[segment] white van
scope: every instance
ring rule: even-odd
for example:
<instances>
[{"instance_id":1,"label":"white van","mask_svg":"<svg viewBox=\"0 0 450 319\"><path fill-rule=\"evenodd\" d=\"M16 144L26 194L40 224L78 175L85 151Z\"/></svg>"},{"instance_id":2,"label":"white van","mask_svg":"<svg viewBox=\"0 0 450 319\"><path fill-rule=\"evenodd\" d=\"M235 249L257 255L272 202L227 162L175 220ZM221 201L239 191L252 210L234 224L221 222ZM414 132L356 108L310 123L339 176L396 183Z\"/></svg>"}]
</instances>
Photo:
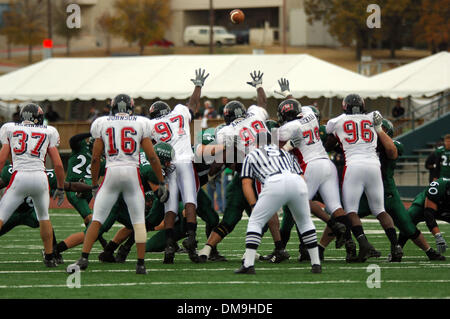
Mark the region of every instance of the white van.
<instances>
[{"instance_id":1,"label":"white van","mask_svg":"<svg viewBox=\"0 0 450 319\"><path fill-rule=\"evenodd\" d=\"M188 45L209 45L210 39L210 29L209 25L198 25L194 26L190 26L186 27L184 34L184 43ZM216 46L227 45L234 45L236 42L236 36L228 32L225 27L219 26L213 26L213 41Z\"/></svg>"}]
</instances>

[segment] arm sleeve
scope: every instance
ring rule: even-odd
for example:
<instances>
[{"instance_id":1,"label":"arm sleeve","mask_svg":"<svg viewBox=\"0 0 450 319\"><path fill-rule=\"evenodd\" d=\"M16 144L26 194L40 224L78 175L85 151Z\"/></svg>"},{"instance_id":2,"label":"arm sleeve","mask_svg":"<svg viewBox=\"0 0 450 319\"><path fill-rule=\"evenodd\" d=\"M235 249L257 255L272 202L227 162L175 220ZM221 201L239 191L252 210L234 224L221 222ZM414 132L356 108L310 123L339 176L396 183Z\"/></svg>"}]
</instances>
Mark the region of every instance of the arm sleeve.
<instances>
[{"instance_id":1,"label":"arm sleeve","mask_svg":"<svg viewBox=\"0 0 450 319\"><path fill-rule=\"evenodd\" d=\"M9 139L8 128L8 124L7 126L6 124L2 126L0 130L0 140L3 145L5 144L9 144Z\"/></svg>"},{"instance_id":2,"label":"arm sleeve","mask_svg":"<svg viewBox=\"0 0 450 319\"><path fill-rule=\"evenodd\" d=\"M82 134L78 134L70 138L69 143L72 150L76 151L80 150L81 146L81 144L80 142L87 138L91 137L91 133L80 133Z\"/></svg>"},{"instance_id":3,"label":"arm sleeve","mask_svg":"<svg viewBox=\"0 0 450 319\"><path fill-rule=\"evenodd\" d=\"M49 137L49 147L58 147L60 144L60 137L58 132L54 127Z\"/></svg>"},{"instance_id":4,"label":"arm sleeve","mask_svg":"<svg viewBox=\"0 0 450 319\"><path fill-rule=\"evenodd\" d=\"M326 133L329 134L335 135L334 132L335 128L335 124L337 124L333 121L331 120L327 122L326 129Z\"/></svg>"},{"instance_id":5,"label":"arm sleeve","mask_svg":"<svg viewBox=\"0 0 450 319\"><path fill-rule=\"evenodd\" d=\"M99 138L101 138L101 121L100 123L101 118L97 118L92 124L90 132L92 137L96 139Z\"/></svg>"},{"instance_id":6,"label":"arm sleeve","mask_svg":"<svg viewBox=\"0 0 450 319\"><path fill-rule=\"evenodd\" d=\"M248 108L248 112L251 113L253 113L257 115L259 119L263 121L264 122L268 120L269 118L269 116L266 110L262 107L256 105L252 105Z\"/></svg>"},{"instance_id":7,"label":"arm sleeve","mask_svg":"<svg viewBox=\"0 0 450 319\"><path fill-rule=\"evenodd\" d=\"M181 113L188 121L191 121L192 119L191 113L189 108L185 105L181 104L177 104L179 105L176 105L173 111L177 113Z\"/></svg>"}]
</instances>

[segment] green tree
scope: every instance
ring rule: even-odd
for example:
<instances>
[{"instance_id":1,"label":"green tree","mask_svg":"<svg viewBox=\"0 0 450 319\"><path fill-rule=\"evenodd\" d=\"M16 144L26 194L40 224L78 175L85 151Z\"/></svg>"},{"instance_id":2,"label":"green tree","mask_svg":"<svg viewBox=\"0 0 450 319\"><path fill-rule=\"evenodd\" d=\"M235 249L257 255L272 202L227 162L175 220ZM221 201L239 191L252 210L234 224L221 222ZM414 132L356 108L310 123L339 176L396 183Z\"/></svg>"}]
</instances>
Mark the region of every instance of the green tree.
<instances>
[{"instance_id":1,"label":"green tree","mask_svg":"<svg viewBox=\"0 0 450 319\"><path fill-rule=\"evenodd\" d=\"M315 21L322 20L328 27L330 34L334 36L344 45L354 45L355 49L356 59L360 61L363 48L372 30L367 27L367 18L369 14L367 12L367 6L373 2L373 0L305 0L305 11L308 16L309 23Z\"/></svg>"},{"instance_id":2,"label":"green tree","mask_svg":"<svg viewBox=\"0 0 450 319\"><path fill-rule=\"evenodd\" d=\"M70 57L70 47L71 49L70 43L72 39L80 36L82 28L69 28L67 25L67 20L68 14L66 10L69 4L77 4L77 2L72 0L54 0L52 4L52 8L53 14L52 13L53 26L56 34L66 39L66 55Z\"/></svg>"},{"instance_id":3,"label":"green tree","mask_svg":"<svg viewBox=\"0 0 450 319\"><path fill-rule=\"evenodd\" d=\"M45 13L44 6L41 2L41 0L10 0L8 16L5 26L10 42L16 44L28 45L28 62L32 63L32 54L33 46L36 45L41 44L46 35L45 22Z\"/></svg>"},{"instance_id":4,"label":"green tree","mask_svg":"<svg viewBox=\"0 0 450 319\"><path fill-rule=\"evenodd\" d=\"M142 55L146 46L150 41L157 40L163 37L165 29L169 26L170 20L170 2L163 0L116 0L114 7L115 6L117 12L115 18L118 24L114 32L124 38L130 45L136 41L140 49L140 54Z\"/></svg>"}]
</instances>

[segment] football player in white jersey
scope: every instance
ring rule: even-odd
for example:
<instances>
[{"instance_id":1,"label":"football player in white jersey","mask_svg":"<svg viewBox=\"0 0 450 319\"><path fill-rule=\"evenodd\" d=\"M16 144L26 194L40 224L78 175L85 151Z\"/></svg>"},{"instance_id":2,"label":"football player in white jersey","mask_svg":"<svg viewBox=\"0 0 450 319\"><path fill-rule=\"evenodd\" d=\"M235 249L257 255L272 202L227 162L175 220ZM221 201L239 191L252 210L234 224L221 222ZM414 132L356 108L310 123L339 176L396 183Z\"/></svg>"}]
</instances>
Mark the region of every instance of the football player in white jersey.
<instances>
[{"instance_id":1,"label":"football player in white jersey","mask_svg":"<svg viewBox=\"0 0 450 319\"><path fill-rule=\"evenodd\" d=\"M279 121L282 125L278 130L278 136L281 144L284 144L283 149L287 151L293 151L304 173L306 183L308 187L309 200L311 201L318 191L326 207L327 212L332 216L327 222L328 226L335 231L338 238L336 242L336 248L340 248L345 242L348 255L354 250L355 245L351 237L350 229L351 225L341 205L339 190L339 181L336 167L333 162L329 159L328 154L323 146L319 132L320 126L316 116L311 108L303 106L303 108L297 100L290 98L280 103L278 110L278 117ZM336 222L346 226L348 225L348 231L338 231Z\"/></svg>"},{"instance_id":2,"label":"football player in white jersey","mask_svg":"<svg viewBox=\"0 0 450 319\"><path fill-rule=\"evenodd\" d=\"M328 121L326 128L328 136L325 149L329 150L335 147L338 142L342 145L345 156L345 164L343 176L342 193L344 208L347 213L352 225L352 232L360 244L359 261L365 261L373 248L366 238L358 213L359 202L363 192L366 194L371 212L380 222L391 244L392 261L400 260L403 253L400 245L398 245L397 236L393 221L389 214L384 209L384 192L379 159L376 151L378 134L387 134L381 129L382 117L377 111L366 114L364 101L358 94L349 94L343 101L342 105L345 113Z\"/></svg>"},{"instance_id":3,"label":"football player in white jersey","mask_svg":"<svg viewBox=\"0 0 450 319\"><path fill-rule=\"evenodd\" d=\"M195 86L193 93L190 98L187 106L180 104L176 105L173 110L165 102L159 101L152 104L149 109L150 125L150 131L155 142L165 142L172 146L175 151L175 156L173 160L175 170L168 175L169 191L171 195L168 201L165 205L165 215L164 219L166 234L166 248L164 254L164 263L169 264L173 263L176 247L176 242L174 238L174 225L178 212L179 202L179 193L185 206L186 223L188 238L182 242L188 253L190 259L194 262L198 262L196 232L197 225L196 218L197 196L197 182L195 176L193 164L194 155L191 146L190 123L192 119L191 113L199 103L202 88L206 79L210 74L205 75L205 70L199 69L196 73L195 79L191 79Z\"/></svg>"},{"instance_id":4,"label":"football player in white jersey","mask_svg":"<svg viewBox=\"0 0 450 319\"><path fill-rule=\"evenodd\" d=\"M134 102L128 95L120 94L111 101L111 115L98 118L91 124L91 135L95 140L92 155L91 166L93 193L95 200L93 210L92 222L88 229L84 240L81 258L76 263L69 266L67 272L72 273L77 265L82 271L88 267L88 257L94 243L97 239L100 227L105 221L121 193L128 208L135 235L138 259L136 269L137 274L147 274L144 261L146 237L145 216L145 197L143 187L140 179L139 164L139 149L143 148L160 184L157 191L157 195L163 203L168 199L168 192L165 185L160 162L154 150L151 138L150 122L147 118L133 115L134 111ZM98 185L100 166L100 161L103 150L106 158L106 171L104 179L100 187Z\"/></svg>"},{"instance_id":5,"label":"football player in white jersey","mask_svg":"<svg viewBox=\"0 0 450 319\"><path fill-rule=\"evenodd\" d=\"M32 103L23 106L20 113L22 123L7 123L2 126L0 132L2 147L0 151L0 171L7 160L12 155L13 173L9 184L0 202L0 229L8 220L11 215L28 196L32 198L39 223L44 247L44 264L48 267L56 267L53 251L53 233L48 211L49 205L49 186L44 164L47 152L52 161L57 179L57 189L53 197L58 199L58 205L61 205L64 199L64 168L57 148L60 142L59 133L54 127L43 125L44 115L40 106Z\"/></svg>"},{"instance_id":6,"label":"football player in white jersey","mask_svg":"<svg viewBox=\"0 0 450 319\"><path fill-rule=\"evenodd\" d=\"M263 73L254 71L251 75L252 79L248 84L256 88L257 92L257 105L250 106L247 110L241 102L237 101L231 101L224 106L224 117L226 125L216 131L216 135L217 145L211 146L211 148L215 148L216 155L218 148L227 149L224 153L224 160L227 165L232 165L237 172L241 172L242 164L246 155L251 151L256 148L256 138L259 133L266 133L268 130L265 123L268 118L268 114L265 108L267 104L266 96L262 84ZM199 252L200 260L203 262L207 260L213 248L225 238L234 228L241 219L244 209L250 215L251 209L246 200L243 192L239 174L236 174L227 189L226 194L227 203L222 220L219 224L211 233L206 244ZM282 247L281 237L279 231L279 223L278 216L274 215L269 221L269 225L276 248L274 252L276 253L280 261L288 259L289 255L286 250ZM217 165L213 164L209 173L209 178L211 179L222 170L222 162ZM203 151L203 154L214 154L206 146Z\"/></svg>"}]
</instances>

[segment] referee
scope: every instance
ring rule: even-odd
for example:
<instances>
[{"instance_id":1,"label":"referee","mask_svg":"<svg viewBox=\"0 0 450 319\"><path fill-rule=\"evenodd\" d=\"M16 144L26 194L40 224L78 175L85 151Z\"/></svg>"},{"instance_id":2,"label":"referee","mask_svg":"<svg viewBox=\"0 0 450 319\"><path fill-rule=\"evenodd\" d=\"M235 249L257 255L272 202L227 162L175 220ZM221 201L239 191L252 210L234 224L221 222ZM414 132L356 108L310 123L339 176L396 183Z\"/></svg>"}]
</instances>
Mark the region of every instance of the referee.
<instances>
[{"instance_id":1,"label":"referee","mask_svg":"<svg viewBox=\"0 0 450 319\"><path fill-rule=\"evenodd\" d=\"M307 186L301 175L301 170L298 164L290 154L271 143L271 137L269 133L260 133L257 137L257 148L248 154L244 160L241 175L243 191L248 202L252 209L247 228L246 241L246 247L243 265L234 273L241 274L255 274L254 262L257 249L261 242L262 228L268 221L283 205L287 205L292 213L302 238L311 257L312 273L321 273L321 266L318 252L317 239L315 227L310 217L310 210ZM262 190L257 201L253 186L255 178L262 184Z\"/></svg>"}]
</instances>

